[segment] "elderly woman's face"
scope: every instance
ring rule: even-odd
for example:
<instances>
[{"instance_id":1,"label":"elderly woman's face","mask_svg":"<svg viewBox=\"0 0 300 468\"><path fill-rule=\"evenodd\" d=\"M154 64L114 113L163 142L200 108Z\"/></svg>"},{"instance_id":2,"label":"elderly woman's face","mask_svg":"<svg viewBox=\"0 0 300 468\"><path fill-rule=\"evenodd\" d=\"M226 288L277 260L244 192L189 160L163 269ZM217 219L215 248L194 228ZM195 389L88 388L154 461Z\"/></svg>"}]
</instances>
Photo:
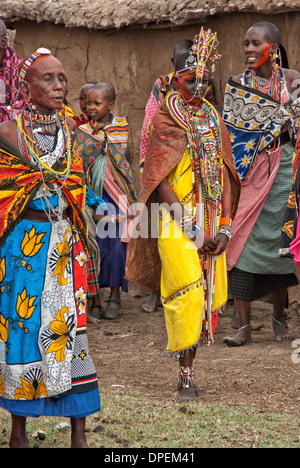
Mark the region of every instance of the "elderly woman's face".
<instances>
[{"instance_id":1,"label":"elderly woman's face","mask_svg":"<svg viewBox=\"0 0 300 468\"><path fill-rule=\"evenodd\" d=\"M48 114L54 111L62 108L63 102L66 95L67 87L66 76L60 62L52 55L40 57L32 64L27 73L26 77L29 100L36 108L39 113L44 114Z\"/></svg>"}]
</instances>

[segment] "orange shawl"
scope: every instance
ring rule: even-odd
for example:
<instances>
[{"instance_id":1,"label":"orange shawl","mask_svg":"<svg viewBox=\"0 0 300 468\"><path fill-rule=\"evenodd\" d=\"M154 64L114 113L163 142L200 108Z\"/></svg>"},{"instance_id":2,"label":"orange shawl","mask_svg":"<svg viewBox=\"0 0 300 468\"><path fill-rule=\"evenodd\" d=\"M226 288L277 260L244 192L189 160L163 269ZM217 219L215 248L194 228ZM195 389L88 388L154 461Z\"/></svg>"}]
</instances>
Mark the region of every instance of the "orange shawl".
<instances>
[{"instance_id":1,"label":"orange shawl","mask_svg":"<svg viewBox=\"0 0 300 468\"><path fill-rule=\"evenodd\" d=\"M22 217L37 191L41 187L42 181L40 170L6 141L0 138L0 247ZM87 230L85 218L83 213L85 204L85 185L82 159L79 157L76 145L74 145L71 159L70 174L65 183L57 178L49 172L44 171L44 180L49 187L54 183L61 185L62 191L72 209L74 223L86 252L88 251L87 234Z\"/></svg>"}]
</instances>

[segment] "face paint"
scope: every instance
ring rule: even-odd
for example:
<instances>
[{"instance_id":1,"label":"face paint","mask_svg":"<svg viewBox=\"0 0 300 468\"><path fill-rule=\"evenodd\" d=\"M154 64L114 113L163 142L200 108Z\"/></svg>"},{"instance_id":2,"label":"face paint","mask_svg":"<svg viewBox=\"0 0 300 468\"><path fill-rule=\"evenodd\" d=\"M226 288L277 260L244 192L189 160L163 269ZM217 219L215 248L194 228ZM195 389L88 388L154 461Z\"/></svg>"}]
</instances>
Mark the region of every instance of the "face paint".
<instances>
[{"instance_id":1,"label":"face paint","mask_svg":"<svg viewBox=\"0 0 300 468\"><path fill-rule=\"evenodd\" d=\"M189 104L194 106L199 107L202 101L202 99L206 94L209 82L208 81L208 75L204 75L202 82L202 86L199 88L199 83L194 72L193 74L184 75L179 78L179 91L185 102Z\"/></svg>"},{"instance_id":2,"label":"face paint","mask_svg":"<svg viewBox=\"0 0 300 468\"><path fill-rule=\"evenodd\" d=\"M268 43L265 43L263 47L261 57L258 62L251 67L249 68L256 69L260 67L265 63L266 63L269 58L269 57L271 50L272 45Z\"/></svg>"}]
</instances>

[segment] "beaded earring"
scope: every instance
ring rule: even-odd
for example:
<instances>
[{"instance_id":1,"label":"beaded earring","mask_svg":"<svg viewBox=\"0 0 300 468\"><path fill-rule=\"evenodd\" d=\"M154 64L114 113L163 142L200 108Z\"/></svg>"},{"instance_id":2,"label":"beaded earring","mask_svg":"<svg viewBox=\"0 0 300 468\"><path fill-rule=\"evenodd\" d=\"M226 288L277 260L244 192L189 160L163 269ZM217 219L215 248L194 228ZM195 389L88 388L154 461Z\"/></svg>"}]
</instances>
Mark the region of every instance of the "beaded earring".
<instances>
[{"instance_id":1,"label":"beaded earring","mask_svg":"<svg viewBox=\"0 0 300 468\"><path fill-rule=\"evenodd\" d=\"M277 45L277 50L272 53L270 53L270 59L273 63L277 63L281 68L282 66L282 60L280 48Z\"/></svg>"}]
</instances>

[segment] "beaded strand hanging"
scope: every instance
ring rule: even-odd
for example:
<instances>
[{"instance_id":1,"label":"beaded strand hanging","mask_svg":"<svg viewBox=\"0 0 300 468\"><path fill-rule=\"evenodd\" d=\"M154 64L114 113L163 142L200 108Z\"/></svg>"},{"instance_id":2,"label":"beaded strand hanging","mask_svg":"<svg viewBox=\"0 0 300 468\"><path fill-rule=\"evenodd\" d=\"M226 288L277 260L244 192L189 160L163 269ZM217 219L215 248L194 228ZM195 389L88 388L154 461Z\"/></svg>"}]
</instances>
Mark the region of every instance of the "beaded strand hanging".
<instances>
[{"instance_id":1,"label":"beaded strand hanging","mask_svg":"<svg viewBox=\"0 0 300 468\"><path fill-rule=\"evenodd\" d=\"M71 137L66 123L63 117L56 113L53 115L42 116L28 108L24 112L19 114L17 119L17 123L21 140L21 146L26 156L34 163L39 166L41 172L48 171L52 173L57 179L66 180L69 176L71 161ZM39 150L48 156L48 161L54 156L52 163L58 162L61 164L66 162L65 168L60 171L54 169L49 162L44 161L42 156L39 155ZM27 134L27 126L31 129L32 138Z\"/></svg>"},{"instance_id":2,"label":"beaded strand hanging","mask_svg":"<svg viewBox=\"0 0 300 468\"><path fill-rule=\"evenodd\" d=\"M182 99L178 96L178 104L188 129L187 132L193 178L194 196L194 209L202 205L203 207L203 224L200 222L212 239L217 235L219 224L219 217L221 213L222 192L223 188L223 163L221 151L221 139L219 125L219 118L217 113L207 100L203 100L203 108L195 112L190 106L186 105ZM211 317L213 302L215 275L215 267L216 257L212 255L204 254L199 256L202 269L205 298L205 327L202 334L208 344L213 342L212 324ZM199 218L199 209L197 215Z\"/></svg>"},{"instance_id":3,"label":"beaded strand hanging","mask_svg":"<svg viewBox=\"0 0 300 468\"><path fill-rule=\"evenodd\" d=\"M250 69L246 69L244 73L244 85L255 89L265 93L274 99L278 102L281 102L281 97L282 89L284 78L284 74L282 68L275 62L273 62L272 67L272 74L268 80L262 78L257 75L254 70Z\"/></svg>"}]
</instances>

